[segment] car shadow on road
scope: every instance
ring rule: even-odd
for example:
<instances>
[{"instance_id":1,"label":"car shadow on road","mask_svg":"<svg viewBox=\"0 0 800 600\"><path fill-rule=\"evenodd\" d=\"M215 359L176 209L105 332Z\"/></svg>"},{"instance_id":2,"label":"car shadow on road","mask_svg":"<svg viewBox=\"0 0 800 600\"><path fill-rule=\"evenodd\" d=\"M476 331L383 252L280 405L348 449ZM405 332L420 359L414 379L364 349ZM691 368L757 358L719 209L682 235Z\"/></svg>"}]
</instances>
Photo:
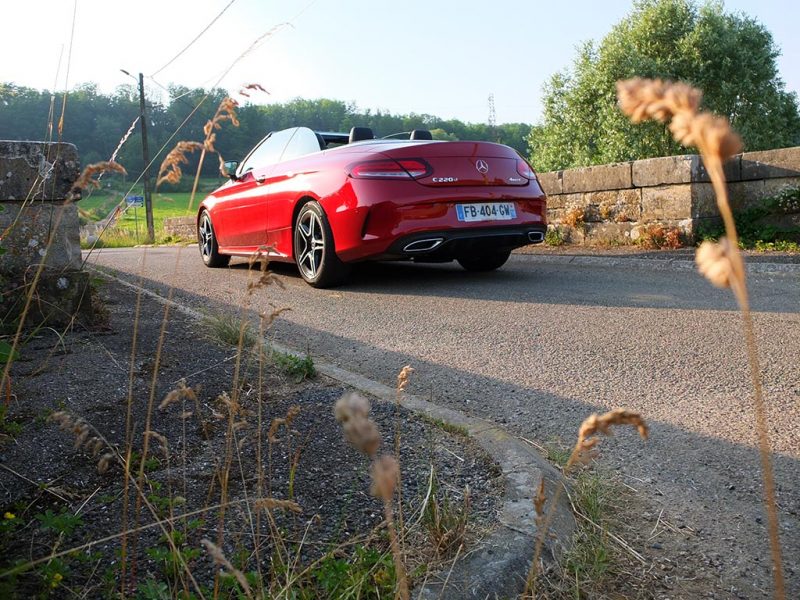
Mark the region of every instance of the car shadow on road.
<instances>
[{"instance_id":1,"label":"car shadow on road","mask_svg":"<svg viewBox=\"0 0 800 600\"><path fill-rule=\"evenodd\" d=\"M667 309L737 311L737 305L730 291L714 288L693 269L670 271L666 278L663 271L644 268L603 267L568 264L550 264L539 262L533 255L514 255L505 266L496 271L485 273L468 273L456 263L428 264L401 261L357 264L346 282L339 287L339 291L381 295L400 294L414 296L456 298L520 303ZM754 312L797 312L800 306L790 300L796 295L798 277L781 275L750 276L751 307ZM276 274L303 283L295 265L275 262L269 268ZM248 263L236 261L230 266L232 270L248 270ZM637 275L631 278L631 270Z\"/></svg>"},{"instance_id":2,"label":"car shadow on road","mask_svg":"<svg viewBox=\"0 0 800 600\"><path fill-rule=\"evenodd\" d=\"M759 456L752 439L741 444L720 438L689 430L644 414L651 427L650 439L643 443L633 431L621 430L617 436L602 443L599 464L620 474L631 486L648 497L648 501L676 531L672 537L658 536L658 520L654 528L656 542L635 549L651 560L667 559L697 562L699 572L721 589L735 587L746 597L762 597L761 591L753 583L770 581L769 547L762 498L762 483ZM393 386L398 371L408 363L416 369L409 391L431 401L497 423L513 433L543 445L555 439L568 446L574 441L580 423L590 414L611 409L588 398L574 398L475 373L405 353L378 348L357 340L278 318L269 336L276 341L310 353L316 360L327 361ZM784 562L790 598L800 596L800 459L775 452L772 456L778 489ZM452 269L400 265L387 267L379 265L357 278L348 289L372 290L401 289L408 294L413 280L418 290L465 277ZM174 291L176 299L189 306L235 314L241 307L215 300L179 288ZM489 275L493 288L516 276L513 269ZM791 439L796 423L772 422L772 429ZM166 285L146 278L142 284L166 296ZM477 289L477 297L493 295L482 286L466 286ZM292 276L290 267L279 267L276 271ZM702 398L677 398L684 401L702 403ZM634 513L625 519L642 519L646 516ZM752 421L752 414L742 414L741 420ZM730 431L748 430L737 424Z\"/></svg>"}]
</instances>

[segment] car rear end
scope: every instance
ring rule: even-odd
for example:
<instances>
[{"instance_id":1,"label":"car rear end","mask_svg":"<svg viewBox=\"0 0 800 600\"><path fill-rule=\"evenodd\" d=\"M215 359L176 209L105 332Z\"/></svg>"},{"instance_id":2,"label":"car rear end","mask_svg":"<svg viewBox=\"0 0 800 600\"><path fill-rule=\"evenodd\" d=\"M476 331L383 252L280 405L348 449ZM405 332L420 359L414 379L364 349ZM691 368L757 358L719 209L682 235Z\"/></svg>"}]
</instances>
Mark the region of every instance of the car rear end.
<instances>
[{"instance_id":1,"label":"car rear end","mask_svg":"<svg viewBox=\"0 0 800 600\"><path fill-rule=\"evenodd\" d=\"M350 184L359 206L358 232L351 230L337 238L337 253L343 260L378 259L413 259L419 261L447 261L467 256L508 250L525 245L543 241L546 230L546 198L531 167L517 152L507 146L485 142L408 142L388 144L374 143L374 152L361 155L347 166Z\"/></svg>"}]
</instances>

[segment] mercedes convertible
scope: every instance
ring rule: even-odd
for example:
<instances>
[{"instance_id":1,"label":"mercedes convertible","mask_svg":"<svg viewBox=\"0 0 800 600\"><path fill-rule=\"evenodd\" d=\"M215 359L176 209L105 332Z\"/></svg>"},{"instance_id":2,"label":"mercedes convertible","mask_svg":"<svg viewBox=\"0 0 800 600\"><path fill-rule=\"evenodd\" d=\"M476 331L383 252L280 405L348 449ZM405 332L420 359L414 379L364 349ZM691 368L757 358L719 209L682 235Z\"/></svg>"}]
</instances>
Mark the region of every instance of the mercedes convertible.
<instances>
[{"instance_id":1,"label":"mercedes convertible","mask_svg":"<svg viewBox=\"0 0 800 600\"><path fill-rule=\"evenodd\" d=\"M231 257L260 255L271 260L296 263L303 280L315 287L331 287L344 281L352 264L363 261L410 260L421 262L444 262L456 260L467 271L490 271L503 266L514 248L543 241L546 230L546 198L532 168L514 149L501 144L476 141L435 141L427 129L406 133L407 139L376 139L369 128L355 127L348 133L319 132L302 126L269 133L243 160L224 163L229 180L202 201L197 216L198 243L203 261L209 267L226 267Z\"/></svg>"}]
</instances>

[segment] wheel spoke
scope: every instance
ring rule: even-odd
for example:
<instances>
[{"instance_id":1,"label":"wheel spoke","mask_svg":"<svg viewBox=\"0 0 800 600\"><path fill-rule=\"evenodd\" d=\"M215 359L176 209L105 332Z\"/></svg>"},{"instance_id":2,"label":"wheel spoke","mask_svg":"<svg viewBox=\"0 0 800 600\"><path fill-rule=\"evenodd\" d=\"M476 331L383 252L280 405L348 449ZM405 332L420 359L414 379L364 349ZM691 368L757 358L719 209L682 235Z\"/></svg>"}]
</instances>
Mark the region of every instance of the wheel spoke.
<instances>
[{"instance_id":1,"label":"wheel spoke","mask_svg":"<svg viewBox=\"0 0 800 600\"><path fill-rule=\"evenodd\" d=\"M308 279L315 279L324 260L325 243L322 219L311 210L302 215L297 225L295 237L296 241L297 263L304 276Z\"/></svg>"}]
</instances>

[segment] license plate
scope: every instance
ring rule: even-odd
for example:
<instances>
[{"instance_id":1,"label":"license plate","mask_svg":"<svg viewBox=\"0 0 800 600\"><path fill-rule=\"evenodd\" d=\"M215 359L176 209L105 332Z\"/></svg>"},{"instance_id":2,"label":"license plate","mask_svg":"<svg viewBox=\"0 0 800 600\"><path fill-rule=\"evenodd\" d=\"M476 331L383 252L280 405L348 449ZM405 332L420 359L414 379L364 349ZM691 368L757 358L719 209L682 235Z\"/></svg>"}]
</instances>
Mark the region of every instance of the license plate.
<instances>
[{"instance_id":1,"label":"license plate","mask_svg":"<svg viewBox=\"0 0 800 600\"><path fill-rule=\"evenodd\" d=\"M482 203L456 204L457 217L459 221L467 222L484 221L494 221L511 220L516 218L516 211L514 203Z\"/></svg>"}]
</instances>

